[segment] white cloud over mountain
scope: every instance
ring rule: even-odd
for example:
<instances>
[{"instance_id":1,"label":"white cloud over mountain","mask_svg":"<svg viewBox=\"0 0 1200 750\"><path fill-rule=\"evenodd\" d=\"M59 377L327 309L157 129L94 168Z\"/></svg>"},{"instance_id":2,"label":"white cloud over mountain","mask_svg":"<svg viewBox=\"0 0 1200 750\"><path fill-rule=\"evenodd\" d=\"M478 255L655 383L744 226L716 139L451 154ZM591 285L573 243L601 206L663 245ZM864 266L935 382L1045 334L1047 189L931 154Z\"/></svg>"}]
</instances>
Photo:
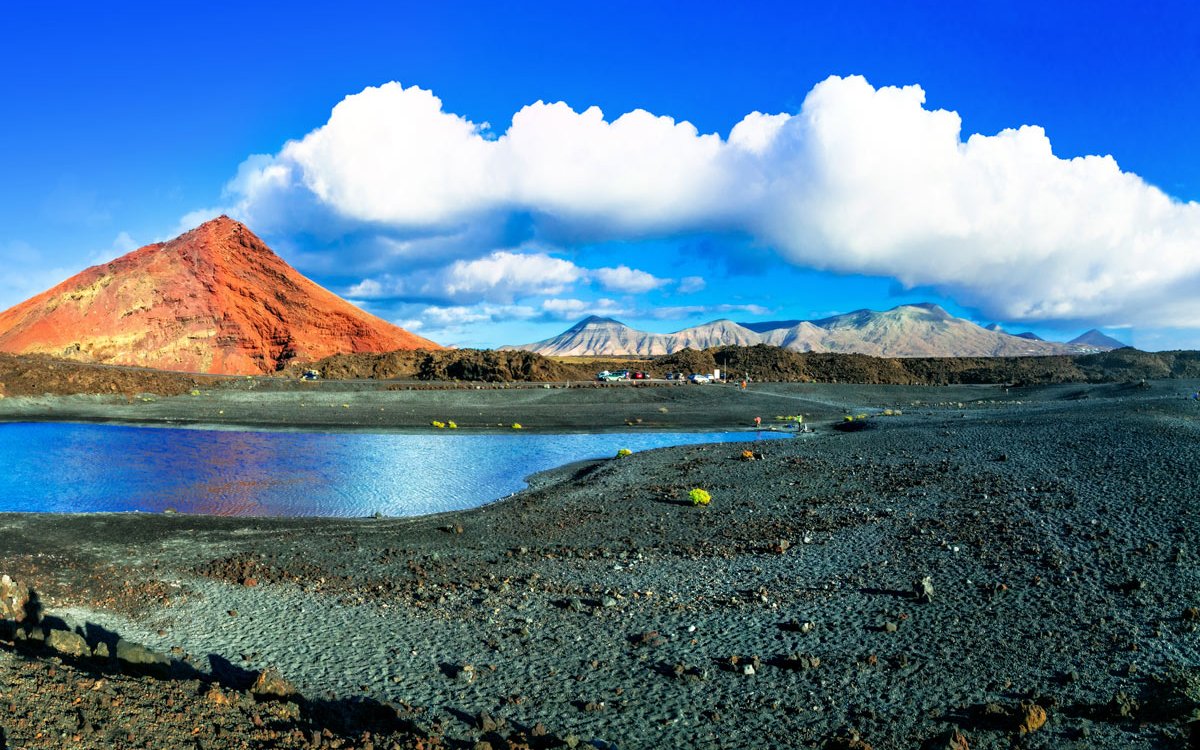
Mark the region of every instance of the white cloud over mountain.
<instances>
[{"instance_id":1,"label":"white cloud over mountain","mask_svg":"<svg viewBox=\"0 0 1200 750\"><path fill-rule=\"evenodd\" d=\"M390 274L364 279L347 290L348 297L357 299L418 298L443 299L469 302L484 301L508 304L521 297L559 295L577 285L593 281L605 290L629 293L642 293L670 283L671 279L662 279L643 271L623 266L586 269L568 260L551 256L544 252L516 252L504 250L492 252L481 258L454 261L444 266L417 270L404 274Z\"/></svg>"},{"instance_id":2,"label":"white cloud over mountain","mask_svg":"<svg viewBox=\"0 0 1200 750\"><path fill-rule=\"evenodd\" d=\"M1042 128L1031 126L963 138L960 117L952 111L926 109L920 86L874 88L861 77L831 77L810 90L798 114L749 114L725 136L699 133L691 124L637 110L608 121L596 107L578 113L565 104L539 102L519 110L503 134L446 111L432 92L391 83L345 98L326 124L273 155L247 159L229 188L235 213L268 232L287 232L321 214L347 232L381 232L416 253L447 237L500 235L514 216L529 222L534 238L550 247L600 240L674 236L715 231L744 235L800 266L897 278L908 286L932 286L989 315L1009 321L1095 321L1107 324L1195 325L1200 316L1200 204L1177 201L1102 155L1060 160ZM585 269L545 253L496 250L495 245L461 248L424 282L378 276L361 285L357 296L377 296L426 282L477 299L510 302L522 293L557 294L588 278L611 290L635 293L659 287L667 281L627 267ZM698 290L703 282L688 278L680 286Z\"/></svg>"},{"instance_id":3,"label":"white cloud over mountain","mask_svg":"<svg viewBox=\"0 0 1200 750\"><path fill-rule=\"evenodd\" d=\"M621 265L620 266L595 269L590 275L595 279L606 289L613 291L632 293L643 293L667 284L670 280L656 277L649 273Z\"/></svg>"},{"instance_id":4,"label":"white cloud over mountain","mask_svg":"<svg viewBox=\"0 0 1200 750\"><path fill-rule=\"evenodd\" d=\"M485 295L494 290L503 290L506 296L525 294L558 294L579 281L585 275L585 271L570 261L552 257L543 253L526 254L503 251L495 251L486 257L468 261L455 261L446 272L445 295L454 298L465 296Z\"/></svg>"},{"instance_id":5,"label":"white cloud over mountain","mask_svg":"<svg viewBox=\"0 0 1200 750\"><path fill-rule=\"evenodd\" d=\"M469 333L482 324L499 323L510 323L515 321L556 322L573 321L588 315L610 316L627 314L633 311L612 299L583 300L571 298L548 298L535 305L529 304L502 305L483 302L471 305L430 305L414 311L415 317L395 320L398 325L411 330L418 330L441 341L456 343L465 335L470 339Z\"/></svg>"}]
</instances>

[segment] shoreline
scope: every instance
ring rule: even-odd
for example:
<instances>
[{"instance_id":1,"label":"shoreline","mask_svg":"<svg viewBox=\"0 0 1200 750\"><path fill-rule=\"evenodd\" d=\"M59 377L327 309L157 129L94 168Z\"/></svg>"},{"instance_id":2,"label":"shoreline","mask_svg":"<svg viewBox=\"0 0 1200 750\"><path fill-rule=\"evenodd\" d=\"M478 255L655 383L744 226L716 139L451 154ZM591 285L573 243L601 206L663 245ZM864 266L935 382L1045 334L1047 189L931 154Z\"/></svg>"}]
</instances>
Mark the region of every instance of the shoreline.
<instances>
[{"instance_id":1,"label":"shoreline","mask_svg":"<svg viewBox=\"0 0 1200 750\"><path fill-rule=\"evenodd\" d=\"M0 426L8 424L54 424L105 425L159 429L175 429L205 431L233 431L279 433L418 435L435 438L462 435L532 434L547 435L666 433L739 433L760 432L776 434L797 434L795 430L739 425L699 425L679 426L655 424L645 424L617 426L610 425L594 428L526 427L516 430L509 425L461 425L456 428L440 428L407 426L378 426L335 422L285 426L275 422L261 423L244 421L224 422L107 418L98 416L72 415L67 417L22 417L0 420Z\"/></svg>"},{"instance_id":2,"label":"shoreline","mask_svg":"<svg viewBox=\"0 0 1200 750\"><path fill-rule=\"evenodd\" d=\"M808 423L839 420L843 415L892 409L925 410L960 404L968 411L1019 404L1027 397L1043 403L1077 394L1121 395L1132 386L1121 384L1069 384L1018 388L999 385L964 385L934 386L760 383L743 392L731 386L714 385L653 388L629 387L569 389L556 388L389 390L385 384L358 383L344 384L330 381L313 390L225 389L196 391L197 395L123 397L96 395L10 397L0 400L0 422L67 422L176 426L228 426L261 429L305 430L430 431L432 420L457 422L460 430L504 430L518 421L526 432L608 432L628 429L674 431L719 430L752 426L755 415L770 425L776 415L803 414ZM1157 381L1155 395L1184 394L1194 381Z\"/></svg>"}]
</instances>

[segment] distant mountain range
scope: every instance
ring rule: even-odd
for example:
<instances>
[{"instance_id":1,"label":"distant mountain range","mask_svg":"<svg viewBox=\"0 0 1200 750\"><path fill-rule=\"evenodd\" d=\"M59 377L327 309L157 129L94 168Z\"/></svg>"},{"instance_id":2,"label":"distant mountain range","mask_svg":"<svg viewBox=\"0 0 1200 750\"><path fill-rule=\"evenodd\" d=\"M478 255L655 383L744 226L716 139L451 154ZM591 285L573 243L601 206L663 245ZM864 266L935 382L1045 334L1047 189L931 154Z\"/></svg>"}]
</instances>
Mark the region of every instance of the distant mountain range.
<instances>
[{"instance_id":1,"label":"distant mountain range","mask_svg":"<svg viewBox=\"0 0 1200 750\"><path fill-rule=\"evenodd\" d=\"M718 346L767 344L802 352L857 353L885 357L1028 356L1089 353L1119 348L1125 345L1093 329L1067 343L1045 341L1031 333L1011 335L994 325L986 328L951 315L935 303L900 305L887 311L862 310L822 319L742 323L720 320L666 334L639 331L613 319L594 316L586 318L559 335L543 341L501 348L526 350L549 356L652 356L672 353L686 348L703 349Z\"/></svg>"}]
</instances>

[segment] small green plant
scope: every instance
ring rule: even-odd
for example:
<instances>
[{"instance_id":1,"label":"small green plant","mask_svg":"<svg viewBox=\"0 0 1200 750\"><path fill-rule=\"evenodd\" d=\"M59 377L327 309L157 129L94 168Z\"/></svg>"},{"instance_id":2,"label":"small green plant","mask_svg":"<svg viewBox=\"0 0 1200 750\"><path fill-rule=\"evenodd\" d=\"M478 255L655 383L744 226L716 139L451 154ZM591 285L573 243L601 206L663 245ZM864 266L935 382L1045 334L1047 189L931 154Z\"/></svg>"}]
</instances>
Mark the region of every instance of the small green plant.
<instances>
[{"instance_id":1,"label":"small green plant","mask_svg":"<svg viewBox=\"0 0 1200 750\"><path fill-rule=\"evenodd\" d=\"M711 497L710 493L703 489L699 488L694 488L689 493L689 498L693 506L709 505L711 501Z\"/></svg>"},{"instance_id":2,"label":"small green plant","mask_svg":"<svg viewBox=\"0 0 1200 750\"><path fill-rule=\"evenodd\" d=\"M617 451L616 456L618 458L623 458L632 455L632 451L627 448L622 448Z\"/></svg>"},{"instance_id":3,"label":"small green plant","mask_svg":"<svg viewBox=\"0 0 1200 750\"><path fill-rule=\"evenodd\" d=\"M441 429L445 428L446 424L440 421L434 420L430 423L434 428Z\"/></svg>"},{"instance_id":4,"label":"small green plant","mask_svg":"<svg viewBox=\"0 0 1200 750\"><path fill-rule=\"evenodd\" d=\"M854 421L854 417L850 415L847 415L843 416L843 421L846 422L850 422Z\"/></svg>"},{"instance_id":5,"label":"small green plant","mask_svg":"<svg viewBox=\"0 0 1200 750\"><path fill-rule=\"evenodd\" d=\"M511 426L511 428L515 430L519 430L523 429L522 425L520 423L516 423L514 422Z\"/></svg>"},{"instance_id":6,"label":"small green plant","mask_svg":"<svg viewBox=\"0 0 1200 750\"><path fill-rule=\"evenodd\" d=\"M448 421L446 425L448 429L457 429L457 424L453 421Z\"/></svg>"}]
</instances>

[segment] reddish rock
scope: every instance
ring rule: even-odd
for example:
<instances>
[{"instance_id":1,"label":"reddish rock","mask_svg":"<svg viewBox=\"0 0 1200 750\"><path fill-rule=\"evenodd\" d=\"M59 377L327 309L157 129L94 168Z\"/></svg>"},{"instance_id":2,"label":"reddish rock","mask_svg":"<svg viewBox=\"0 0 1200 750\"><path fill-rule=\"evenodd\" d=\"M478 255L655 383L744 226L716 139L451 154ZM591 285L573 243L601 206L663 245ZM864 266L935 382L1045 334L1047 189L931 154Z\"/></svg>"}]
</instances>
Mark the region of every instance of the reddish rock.
<instances>
[{"instance_id":1,"label":"reddish rock","mask_svg":"<svg viewBox=\"0 0 1200 750\"><path fill-rule=\"evenodd\" d=\"M251 693L260 698L287 698L297 694L295 687L272 668L267 668L259 673L250 689Z\"/></svg>"},{"instance_id":2,"label":"reddish rock","mask_svg":"<svg viewBox=\"0 0 1200 750\"><path fill-rule=\"evenodd\" d=\"M0 577L0 620L22 621L26 613L25 608L28 597L27 590L12 580L9 575L5 574Z\"/></svg>"},{"instance_id":3,"label":"reddish rock","mask_svg":"<svg viewBox=\"0 0 1200 750\"><path fill-rule=\"evenodd\" d=\"M241 223L222 215L166 243L148 245L104 265L93 267L0 314L0 351L18 354L46 354L75 360L217 374L257 374L274 372L295 357L310 362L333 354L443 348L365 312L299 274Z\"/></svg>"},{"instance_id":4,"label":"reddish rock","mask_svg":"<svg viewBox=\"0 0 1200 750\"><path fill-rule=\"evenodd\" d=\"M1021 734L1025 734L1033 732L1041 728L1046 722L1048 718L1047 713L1044 708L1036 704L1030 703L1022 703L1018 715L1018 724L1017 731Z\"/></svg>"}]
</instances>

